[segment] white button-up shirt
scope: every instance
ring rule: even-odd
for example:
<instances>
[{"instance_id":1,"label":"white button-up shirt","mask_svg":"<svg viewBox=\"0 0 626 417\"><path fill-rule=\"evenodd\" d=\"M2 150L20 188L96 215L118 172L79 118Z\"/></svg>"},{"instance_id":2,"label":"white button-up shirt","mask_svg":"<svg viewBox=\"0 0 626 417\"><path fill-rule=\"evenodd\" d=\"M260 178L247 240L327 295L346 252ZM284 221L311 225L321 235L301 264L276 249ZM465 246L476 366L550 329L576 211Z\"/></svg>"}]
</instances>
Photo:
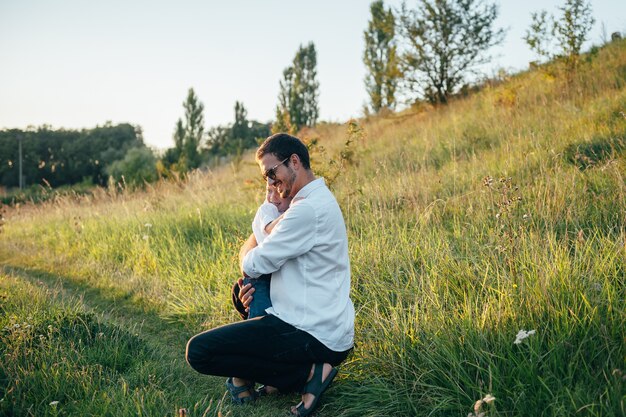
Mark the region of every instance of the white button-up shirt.
<instances>
[{"instance_id":1,"label":"white button-up shirt","mask_svg":"<svg viewBox=\"0 0 626 417\"><path fill-rule=\"evenodd\" d=\"M309 333L333 351L345 351L353 346L354 332L354 309L350 296L350 268L346 229L341 211L335 199L322 178L318 178L305 186L297 193L282 220L265 240L244 257L243 268L248 276L256 278L263 274L272 274L270 295L273 305L266 311L299 329Z\"/></svg>"}]
</instances>

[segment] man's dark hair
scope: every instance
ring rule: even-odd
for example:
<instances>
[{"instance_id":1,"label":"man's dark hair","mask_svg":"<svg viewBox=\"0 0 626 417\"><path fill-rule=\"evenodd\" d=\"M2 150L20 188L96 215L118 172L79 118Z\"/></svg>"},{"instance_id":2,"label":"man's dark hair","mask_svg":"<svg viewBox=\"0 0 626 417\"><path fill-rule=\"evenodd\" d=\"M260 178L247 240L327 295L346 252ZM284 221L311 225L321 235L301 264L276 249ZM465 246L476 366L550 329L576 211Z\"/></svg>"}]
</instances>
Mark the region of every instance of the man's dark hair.
<instances>
[{"instance_id":1,"label":"man's dark hair","mask_svg":"<svg viewBox=\"0 0 626 417\"><path fill-rule=\"evenodd\" d=\"M300 139L285 133L278 133L269 137L261 144L256 153L256 159L259 160L266 154L273 154L280 160L284 160L293 154L297 154L302 164L305 169L310 169L310 161L308 149Z\"/></svg>"}]
</instances>

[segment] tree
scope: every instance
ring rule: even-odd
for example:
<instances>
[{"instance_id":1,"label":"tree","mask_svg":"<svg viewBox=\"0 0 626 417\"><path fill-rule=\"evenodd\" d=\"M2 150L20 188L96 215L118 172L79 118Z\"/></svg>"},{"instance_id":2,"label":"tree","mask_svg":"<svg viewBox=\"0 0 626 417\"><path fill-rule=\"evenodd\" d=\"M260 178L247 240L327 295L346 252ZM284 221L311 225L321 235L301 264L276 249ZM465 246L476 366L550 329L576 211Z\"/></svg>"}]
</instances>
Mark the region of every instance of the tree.
<instances>
[{"instance_id":1,"label":"tree","mask_svg":"<svg viewBox=\"0 0 626 417\"><path fill-rule=\"evenodd\" d=\"M204 121L203 114L204 106L199 100L193 89L189 88L186 100L182 103L185 110L184 121L180 118L177 120L173 136L174 142L174 147L167 150L161 159L161 165L166 173L170 171L185 172L199 167L201 160L200 147L204 133Z\"/></svg>"},{"instance_id":2,"label":"tree","mask_svg":"<svg viewBox=\"0 0 626 417\"><path fill-rule=\"evenodd\" d=\"M254 141L250 136L250 130L249 123L247 119L247 111L244 106L243 103L236 101L235 106L235 120L233 125L231 129L231 134L233 141L237 143L237 148L241 150L251 145L250 140Z\"/></svg>"},{"instance_id":3,"label":"tree","mask_svg":"<svg viewBox=\"0 0 626 417\"><path fill-rule=\"evenodd\" d=\"M128 150L124 158L116 161L106 167L106 172L118 181L123 177L125 183L133 186L137 186L141 185L145 182L154 182L158 177L156 165L156 159L152 151L146 147L140 148L136 147Z\"/></svg>"},{"instance_id":4,"label":"tree","mask_svg":"<svg viewBox=\"0 0 626 417\"><path fill-rule=\"evenodd\" d=\"M543 10L532 14L532 22L530 27L526 32L524 39L532 51L545 58L552 59L559 57L565 58L568 69L576 68L582 45L585 41L590 30L595 22L592 13L591 4L581 0L566 0L564 6L557 8L563 13L559 19Z\"/></svg>"},{"instance_id":5,"label":"tree","mask_svg":"<svg viewBox=\"0 0 626 417\"><path fill-rule=\"evenodd\" d=\"M174 133L174 142L175 146L174 148L177 152L178 155L176 159L178 160L182 154L184 145L185 137L185 129L182 120L179 118L177 121Z\"/></svg>"},{"instance_id":6,"label":"tree","mask_svg":"<svg viewBox=\"0 0 626 417\"><path fill-rule=\"evenodd\" d=\"M140 127L128 124L112 125L108 123L103 126L98 126L92 129L72 130L63 129L53 130L48 126L23 131L16 129L0 131L0 185L13 188L19 184L18 171L18 152L17 139L22 137L23 173L27 185L38 184L48 184L54 187L84 182L105 185L107 177L104 168L115 161L123 158L130 148L145 147Z\"/></svg>"},{"instance_id":7,"label":"tree","mask_svg":"<svg viewBox=\"0 0 626 417\"><path fill-rule=\"evenodd\" d=\"M288 114L290 123L296 131L305 126L313 127L316 123L319 116L318 99L318 95L319 84L316 78L316 65L317 61L315 47L311 41L306 47L300 46L293 60L292 66L286 68L283 73L283 79L280 83L279 104L279 111L281 115Z\"/></svg>"},{"instance_id":8,"label":"tree","mask_svg":"<svg viewBox=\"0 0 626 417\"><path fill-rule=\"evenodd\" d=\"M204 107L192 88L189 88L186 100L182 103L185 110L184 120L178 118L173 136L175 147L167 150L163 156L161 162L166 170L172 170L180 172L185 172L199 167L202 159L200 152L200 147L204 133L204 120L203 115Z\"/></svg>"},{"instance_id":9,"label":"tree","mask_svg":"<svg viewBox=\"0 0 626 417\"><path fill-rule=\"evenodd\" d=\"M270 132L268 124L264 124L254 121L247 120L247 112L243 103L236 101L235 106L235 119L233 125L219 126L211 128L207 133L207 143L210 154L215 155L223 156L231 154L240 154L243 150L257 146L257 139L269 136Z\"/></svg>"},{"instance_id":10,"label":"tree","mask_svg":"<svg viewBox=\"0 0 626 417\"><path fill-rule=\"evenodd\" d=\"M377 113L384 108L393 109L396 103L395 94L400 73L398 64L397 49L395 38L395 18L391 9L385 11L383 0L377 0L370 5L371 19L368 24L368 29L364 31L365 47L363 59L368 71L365 80L366 88L370 98L372 110Z\"/></svg>"},{"instance_id":11,"label":"tree","mask_svg":"<svg viewBox=\"0 0 626 417\"><path fill-rule=\"evenodd\" d=\"M415 10L409 10L404 1L401 8L399 25L404 45L401 61L401 66L407 86L412 90L416 89L421 96L434 103L447 103L449 96L457 91L470 72L474 72L477 66L489 62L490 57L485 54L489 48L502 42L505 33L503 29L494 29L493 25L498 13L497 5L480 0L419 0Z\"/></svg>"},{"instance_id":12,"label":"tree","mask_svg":"<svg viewBox=\"0 0 626 417\"><path fill-rule=\"evenodd\" d=\"M204 131L204 123L203 114L204 106L199 100L192 87L190 87L186 101L182 104L185 110L185 116L183 150L183 159L181 165L187 170L196 169L200 164L200 156L199 149Z\"/></svg>"},{"instance_id":13,"label":"tree","mask_svg":"<svg viewBox=\"0 0 626 417\"><path fill-rule=\"evenodd\" d=\"M185 136L185 131L182 120L179 118L177 121L173 137L174 141L174 147L167 149L160 160L161 164L162 173L165 174L172 170L177 171L179 170L178 164L183 154L183 148Z\"/></svg>"},{"instance_id":14,"label":"tree","mask_svg":"<svg viewBox=\"0 0 626 417\"><path fill-rule=\"evenodd\" d=\"M293 135L297 134L297 133L291 123L289 114L287 110L283 110L279 104L275 111L275 120L271 127L271 134L282 133L288 133Z\"/></svg>"}]
</instances>

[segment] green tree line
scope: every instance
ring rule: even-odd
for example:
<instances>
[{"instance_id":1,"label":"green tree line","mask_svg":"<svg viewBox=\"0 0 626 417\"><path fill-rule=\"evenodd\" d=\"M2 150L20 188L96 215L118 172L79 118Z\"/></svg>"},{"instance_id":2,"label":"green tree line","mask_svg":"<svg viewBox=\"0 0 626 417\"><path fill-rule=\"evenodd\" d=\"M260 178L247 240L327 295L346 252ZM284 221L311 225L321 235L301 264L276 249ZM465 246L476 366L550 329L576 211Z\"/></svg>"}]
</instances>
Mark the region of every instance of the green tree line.
<instances>
[{"instance_id":1,"label":"green tree line","mask_svg":"<svg viewBox=\"0 0 626 417\"><path fill-rule=\"evenodd\" d=\"M19 183L19 144L21 140L22 154L22 174L26 184L48 184L53 187L74 184L87 181L94 184L102 185L106 184L108 176L106 169L113 163L124 158L129 150L135 148L146 148L140 128L129 124L107 125L91 129L75 130L60 129L54 130L45 126L40 127L35 130L30 129L26 130L14 129L0 130L0 185L7 187L17 187Z\"/></svg>"}]
</instances>

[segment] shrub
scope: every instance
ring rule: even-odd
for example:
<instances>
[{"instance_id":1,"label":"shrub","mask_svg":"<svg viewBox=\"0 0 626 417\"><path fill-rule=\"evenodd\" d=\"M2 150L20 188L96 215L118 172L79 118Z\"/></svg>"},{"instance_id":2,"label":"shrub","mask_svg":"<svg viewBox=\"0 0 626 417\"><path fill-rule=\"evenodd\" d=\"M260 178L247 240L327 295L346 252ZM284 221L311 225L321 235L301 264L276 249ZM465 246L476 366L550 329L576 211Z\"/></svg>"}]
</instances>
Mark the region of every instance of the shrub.
<instances>
[{"instance_id":1,"label":"shrub","mask_svg":"<svg viewBox=\"0 0 626 417\"><path fill-rule=\"evenodd\" d=\"M106 172L117 181L122 180L128 185L135 186L142 184L145 182L154 182L158 177L156 166L156 159L152 151L148 148L142 148L136 147L129 150L123 159L114 162L106 168Z\"/></svg>"}]
</instances>

